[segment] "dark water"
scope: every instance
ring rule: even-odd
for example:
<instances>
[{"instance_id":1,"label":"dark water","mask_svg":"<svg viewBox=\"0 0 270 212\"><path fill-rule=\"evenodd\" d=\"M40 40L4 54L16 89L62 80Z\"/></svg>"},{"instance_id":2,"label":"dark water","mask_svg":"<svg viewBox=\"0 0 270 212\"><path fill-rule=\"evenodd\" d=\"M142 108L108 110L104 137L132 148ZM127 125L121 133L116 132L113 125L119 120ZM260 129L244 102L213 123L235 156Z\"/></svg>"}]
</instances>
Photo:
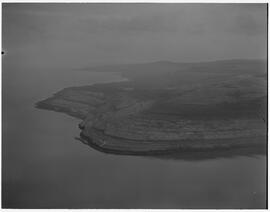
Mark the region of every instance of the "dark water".
<instances>
[{"instance_id":1,"label":"dark water","mask_svg":"<svg viewBox=\"0 0 270 212\"><path fill-rule=\"evenodd\" d=\"M99 152L83 144L74 138L79 136L78 120L63 114L34 108L34 103L65 87L122 79L118 75L99 73L76 72L71 70L35 70L20 68L4 62L3 67L3 103L2 180L2 189L3 207L20 208L264 208L266 195L266 156L249 157L245 156L207 159L209 160L193 160L158 158L148 157L111 155Z\"/></svg>"}]
</instances>

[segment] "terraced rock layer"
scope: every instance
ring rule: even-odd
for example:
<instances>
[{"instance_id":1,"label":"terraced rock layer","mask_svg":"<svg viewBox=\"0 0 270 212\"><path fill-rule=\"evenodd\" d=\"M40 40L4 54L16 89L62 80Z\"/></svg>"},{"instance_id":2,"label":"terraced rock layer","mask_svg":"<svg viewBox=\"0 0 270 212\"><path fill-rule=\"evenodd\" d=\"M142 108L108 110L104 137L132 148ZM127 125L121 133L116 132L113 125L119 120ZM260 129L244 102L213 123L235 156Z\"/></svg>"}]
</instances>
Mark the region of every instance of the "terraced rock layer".
<instances>
[{"instance_id":1,"label":"terraced rock layer","mask_svg":"<svg viewBox=\"0 0 270 212\"><path fill-rule=\"evenodd\" d=\"M135 73L133 65L130 69L128 67L120 71L132 80L128 82L98 84L90 86L66 88L56 94L52 97L37 103L37 107L66 113L84 120L78 125L82 129L81 138L90 145L102 151L127 154L154 154L190 150L220 149L257 146L265 147L266 141L266 81L265 68L261 61L240 61L225 61L197 64L167 64L154 63L146 65L148 69L143 72L139 70ZM228 70L222 72L218 71L219 67ZM141 65L142 70L145 65Z\"/></svg>"}]
</instances>

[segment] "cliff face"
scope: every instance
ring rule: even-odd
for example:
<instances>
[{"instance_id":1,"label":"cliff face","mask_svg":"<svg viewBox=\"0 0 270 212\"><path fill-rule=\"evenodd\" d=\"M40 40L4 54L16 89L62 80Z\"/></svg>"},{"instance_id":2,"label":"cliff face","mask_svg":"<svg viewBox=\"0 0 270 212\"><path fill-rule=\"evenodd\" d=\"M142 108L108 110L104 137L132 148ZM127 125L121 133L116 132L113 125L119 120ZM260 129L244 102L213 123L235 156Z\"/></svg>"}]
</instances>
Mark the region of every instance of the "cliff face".
<instances>
[{"instance_id":1,"label":"cliff face","mask_svg":"<svg viewBox=\"0 0 270 212\"><path fill-rule=\"evenodd\" d=\"M266 81L265 68L261 61L222 61L220 62L182 65L171 63L160 65L157 71L151 70L152 64L146 66L150 69L145 71L143 64L135 67L141 67L143 71L130 71L127 66L122 72L132 80L128 82L101 84L90 86L67 88L57 93L52 97L38 103L36 107L64 112L70 115L83 119L80 125L84 139L101 148L112 151L137 153L171 151L178 149L198 149L255 145L264 145L266 133Z\"/></svg>"}]
</instances>

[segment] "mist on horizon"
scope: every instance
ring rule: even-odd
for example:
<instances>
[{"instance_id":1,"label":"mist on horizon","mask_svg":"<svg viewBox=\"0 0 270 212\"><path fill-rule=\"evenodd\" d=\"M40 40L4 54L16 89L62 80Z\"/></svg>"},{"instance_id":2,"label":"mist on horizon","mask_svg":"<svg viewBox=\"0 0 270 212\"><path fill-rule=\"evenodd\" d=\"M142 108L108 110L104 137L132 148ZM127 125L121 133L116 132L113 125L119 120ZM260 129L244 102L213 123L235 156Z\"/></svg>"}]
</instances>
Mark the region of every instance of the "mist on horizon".
<instances>
[{"instance_id":1,"label":"mist on horizon","mask_svg":"<svg viewBox=\"0 0 270 212\"><path fill-rule=\"evenodd\" d=\"M6 53L3 58L18 67L48 69L85 67L95 65L151 62L161 61L187 62L232 59L265 59L267 50L267 38L266 34L267 28L267 4L185 4L181 3L167 4L107 4L103 3L71 4L35 3L22 4L18 3L3 3L2 7L3 17L3 48Z\"/></svg>"}]
</instances>

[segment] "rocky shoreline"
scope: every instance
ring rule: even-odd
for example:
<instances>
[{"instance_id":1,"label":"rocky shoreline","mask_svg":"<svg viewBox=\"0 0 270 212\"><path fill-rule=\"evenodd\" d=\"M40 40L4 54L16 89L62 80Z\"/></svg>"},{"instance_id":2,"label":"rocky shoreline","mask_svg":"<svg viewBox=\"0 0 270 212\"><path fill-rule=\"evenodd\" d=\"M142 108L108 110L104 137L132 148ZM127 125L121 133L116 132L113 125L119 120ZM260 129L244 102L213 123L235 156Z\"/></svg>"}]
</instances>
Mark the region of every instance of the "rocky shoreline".
<instances>
[{"instance_id":1,"label":"rocky shoreline","mask_svg":"<svg viewBox=\"0 0 270 212\"><path fill-rule=\"evenodd\" d=\"M84 135L81 131L79 140L83 143L98 151L111 154L126 155L152 156L155 156L163 158L167 156L172 159L177 159L177 158L181 159L186 158L196 160L196 158L202 159L214 158L219 157L244 156L252 156L257 155L266 154L267 150L266 145L266 137L257 137L249 138L252 142L246 142L246 138L241 138L242 142L240 143L235 142L231 145L218 145L205 148L205 146L199 147L191 146L183 148L184 147L175 146L169 149L164 148L159 150L143 150L139 151L132 148L133 146L129 145L129 148L124 149L108 147L97 143L93 141L93 139L89 136ZM190 155L195 155L195 158L190 158ZM197 142L202 143L199 139ZM143 143L143 149L145 146ZM141 143L137 143L140 145Z\"/></svg>"},{"instance_id":2,"label":"rocky shoreline","mask_svg":"<svg viewBox=\"0 0 270 212\"><path fill-rule=\"evenodd\" d=\"M265 122L266 118L266 98L261 77L249 77L240 72L239 76L234 74L234 81L223 76L213 83L208 81L197 85L173 87L169 84L163 84L163 72L159 78L160 82L151 87L141 79L134 79L128 82L97 84L89 86L67 88L60 91L53 96L36 104L38 108L62 112L83 120L79 125L81 131L80 137L90 146L103 152L118 154L150 155L189 151L207 151L223 149L254 147L266 148L267 127Z\"/></svg>"}]
</instances>

